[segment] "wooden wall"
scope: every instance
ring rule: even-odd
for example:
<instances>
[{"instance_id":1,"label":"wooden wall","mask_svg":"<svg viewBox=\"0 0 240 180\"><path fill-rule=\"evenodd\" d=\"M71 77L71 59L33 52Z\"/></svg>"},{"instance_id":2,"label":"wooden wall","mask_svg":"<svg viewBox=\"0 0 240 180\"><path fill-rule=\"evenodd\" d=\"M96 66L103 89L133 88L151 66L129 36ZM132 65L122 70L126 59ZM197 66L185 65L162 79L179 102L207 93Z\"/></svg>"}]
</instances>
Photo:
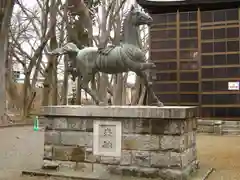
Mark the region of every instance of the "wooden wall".
<instances>
[{"instance_id":1,"label":"wooden wall","mask_svg":"<svg viewBox=\"0 0 240 180\"><path fill-rule=\"evenodd\" d=\"M228 81L240 81L240 63L239 59L240 54L239 43L240 38L239 33L240 22L239 21L240 11L237 9L230 9L206 11L199 9L196 11L168 13L164 14L153 14L154 24L150 30L151 43L150 46L150 58L156 63L157 67L156 79L154 82L154 90L163 102L167 105L196 105L200 107L200 112L201 116L207 118L236 119L240 119L240 91L228 91Z\"/></svg>"}]
</instances>

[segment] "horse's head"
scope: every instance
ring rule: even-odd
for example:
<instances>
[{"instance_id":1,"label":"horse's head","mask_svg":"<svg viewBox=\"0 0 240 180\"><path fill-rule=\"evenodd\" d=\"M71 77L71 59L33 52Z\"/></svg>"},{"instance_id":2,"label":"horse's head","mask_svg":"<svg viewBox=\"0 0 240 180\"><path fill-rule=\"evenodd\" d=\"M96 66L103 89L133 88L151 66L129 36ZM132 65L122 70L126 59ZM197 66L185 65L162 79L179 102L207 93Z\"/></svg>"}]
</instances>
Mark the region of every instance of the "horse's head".
<instances>
[{"instance_id":1,"label":"horse's head","mask_svg":"<svg viewBox=\"0 0 240 180\"><path fill-rule=\"evenodd\" d=\"M145 12L141 6L137 4L138 5L132 5L131 8L130 13L132 17L131 20L132 18L132 23L137 26L144 25L150 25L153 21L152 17L147 13Z\"/></svg>"},{"instance_id":2,"label":"horse's head","mask_svg":"<svg viewBox=\"0 0 240 180\"><path fill-rule=\"evenodd\" d=\"M63 47L59 48L56 49L51 52L48 53L51 55L60 55L69 54L69 55L74 53L75 54L76 52L76 55L79 50L77 46L73 43L70 42L70 43L65 44Z\"/></svg>"},{"instance_id":3,"label":"horse's head","mask_svg":"<svg viewBox=\"0 0 240 180\"><path fill-rule=\"evenodd\" d=\"M63 45L63 51L66 53L77 53L79 50L77 46L73 43L69 42L71 43L67 43L64 47Z\"/></svg>"}]
</instances>

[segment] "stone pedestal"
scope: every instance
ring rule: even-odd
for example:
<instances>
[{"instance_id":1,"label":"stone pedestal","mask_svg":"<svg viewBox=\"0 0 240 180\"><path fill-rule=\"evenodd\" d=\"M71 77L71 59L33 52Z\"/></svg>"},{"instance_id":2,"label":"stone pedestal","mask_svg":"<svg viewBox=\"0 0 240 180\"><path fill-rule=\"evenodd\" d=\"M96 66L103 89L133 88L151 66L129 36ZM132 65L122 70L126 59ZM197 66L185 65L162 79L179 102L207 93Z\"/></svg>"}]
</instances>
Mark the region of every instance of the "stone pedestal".
<instances>
[{"instance_id":1,"label":"stone pedestal","mask_svg":"<svg viewBox=\"0 0 240 180\"><path fill-rule=\"evenodd\" d=\"M46 117L45 143L44 146L44 160L48 160L59 163L63 166L65 165L71 168L77 169L76 167L78 163L90 163L93 165L101 165L106 168L109 172L114 174L153 178L158 177L168 180L184 180L195 170L197 157L196 152L196 129L197 123L196 119L197 107L185 107L169 106L165 107L143 106L63 106L51 106L42 108L42 115ZM95 121L102 122L121 122L120 142L115 142L115 144L120 143L120 156L115 156L93 155L93 129Z\"/></svg>"}]
</instances>

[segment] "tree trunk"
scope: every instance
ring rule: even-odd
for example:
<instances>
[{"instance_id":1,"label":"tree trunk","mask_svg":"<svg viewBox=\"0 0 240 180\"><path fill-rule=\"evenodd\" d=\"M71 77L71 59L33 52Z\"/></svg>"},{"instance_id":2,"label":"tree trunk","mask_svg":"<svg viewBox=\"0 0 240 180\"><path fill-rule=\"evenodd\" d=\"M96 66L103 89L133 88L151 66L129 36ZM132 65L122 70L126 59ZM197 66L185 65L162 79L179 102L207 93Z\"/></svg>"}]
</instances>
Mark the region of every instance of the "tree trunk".
<instances>
[{"instance_id":1,"label":"tree trunk","mask_svg":"<svg viewBox=\"0 0 240 180\"><path fill-rule=\"evenodd\" d=\"M122 92L122 105L126 105L127 103L126 104L126 99L128 95L127 92L127 87L128 89L127 83L128 73L127 73L123 75L123 79L122 82L123 80L122 87L123 91Z\"/></svg>"},{"instance_id":2,"label":"tree trunk","mask_svg":"<svg viewBox=\"0 0 240 180\"><path fill-rule=\"evenodd\" d=\"M4 118L6 102L6 97L5 80L5 62L7 57L6 56L6 48L8 39L6 35L2 32L1 31L0 38L0 54L2 58L0 60L0 84L1 82L0 91L0 100L1 98L0 107L0 115L1 119Z\"/></svg>"},{"instance_id":3,"label":"tree trunk","mask_svg":"<svg viewBox=\"0 0 240 180\"><path fill-rule=\"evenodd\" d=\"M49 62L48 65L46 68L45 73L44 72L45 78L43 84L43 93L42 106L48 106L50 103L50 98L49 100L51 89L50 84L51 80L52 82L51 77L50 75L52 74L48 71L51 71L52 68L50 67L51 65Z\"/></svg>"},{"instance_id":4,"label":"tree trunk","mask_svg":"<svg viewBox=\"0 0 240 180\"><path fill-rule=\"evenodd\" d=\"M107 95L108 79L108 75L104 73L103 72L99 80L100 81L99 85L98 89L99 87L99 92L98 90L100 100L106 104L107 104Z\"/></svg>"},{"instance_id":5,"label":"tree trunk","mask_svg":"<svg viewBox=\"0 0 240 180\"><path fill-rule=\"evenodd\" d=\"M126 104L126 88L124 78L125 80L123 73L120 73L115 76L115 81L113 85L113 104L117 105L121 105ZM114 35L113 44L118 45L120 44L121 36L121 18L119 14L114 18L115 27L114 28ZM121 4L121 0L116 0L114 9L113 13L114 12L122 6ZM111 18L113 18L112 16Z\"/></svg>"},{"instance_id":6,"label":"tree trunk","mask_svg":"<svg viewBox=\"0 0 240 180\"><path fill-rule=\"evenodd\" d=\"M30 87L30 72L27 72L25 75L23 90L23 100L22 109L23 107L22 114L22 115L23 120L26 116L27 118L28 112L28 94L29 96L28 90Z\"/></svg>"},{"instance_id":7,"label":"tree trunk","mask_svg":"<svg viewBox=\"0 0 240 180\"><path fill-rule=\"evenodd\" d=\"M5 78L5 82L6 92L9 98L9 100L8 104L14 104L17 109L20 110L21 110L22 106L22 96L20 96L18 89L15 82L13 80L13 73L12 68L13 54L8 52L9 55L7 59L6 60L6 67Z\"/></svg>"},{"instance_id":8,"label":"tree trunk","mask_svg":"<svg viewBox=\"0 0 240 180\"><path fill-rule=\"evenodd\" d=\"M56 57L53 61L52 66L52 72L51 70L52 80L51 90L52 100L52 105L57 105L58 103L58 85L57 70L57 59ZM57 47L56 45L55 47Z\"/></svg>"},{"instance_id":9,"label":"tree trunk","mask_svg":"<svg viewBox=\"0 0 240 180\"><path fill-rule=\"evenodd\" d=\"M68 70L67 72L68 66L68 58L66 55L64 58L64 77L62 89L61 93L61 97L62 103L60 104L64 105L67 105L68 101Z\"/></svg>"},{"instance_id":10,"label":"tree trunk","mask_svg":"<svg viewBox=\"0 0 240 180\"><path fill-rule=\"evenodd\" d=\"M57 70L57 66L58 62L57 61L57 57L55 56L51 56L50 59L52 66L49 66L53 68L50 70L52 78L50 79L52 80L51 85L51 93L50 93L52 96L52 105L57 105L58 103L58 85ZM54 26L54 28L52 28L50 42L50 49L53 50L57 48L58 46L57 40L56 37L56 30L57 12L55 4L56 4L56 0L51 0L51 4L50 9L51 7L50 14L50 26Z\"/></svg>"},{"instance_id":11,"label":"tree trunk","mask_svg":"<svg viewBox=\"0 0 240 180\"><path fill-rule=\"evenodd\" d=\"M137 105L139 101L141 94L141 78L137 76L136 79L135 86L134 90L135 89L134 95L133 93L132 95L132 99L131 97L132 100L131 105Z\"/></svg>"},{"instance_id":12,"label":"tree trunk","mask_svg":"<svg viewBox=\"0 0 240 180\"><path fill-rule=\"evenodd\" d=\"M81 78L78 77L77 80L77 90L76 99L76 103L77 105L81 105L82 95L82 91L81 93L82 89L81 86L82 82L81 84Z\"/></svg>"},{"instance_id":13,"label":"tree trunk","mask_svg":"<svg viewBox=\"0 0 240 180\"><path fill-rule=\"evenodd\" d=\"M143 105L144 103L145 98L147 90L145 86L142 86L142 89L140 97L138 103L138 105Z\"/></svg>"},{"instance_id":14,"label":"tree trunk","mask_svg":"<svg viewBox=\"0 0 240 180\"><path fill-rule=\"evenodd\" d=\"M55 56L48 56L48 63L44 74L45 78L43 85L44 85L43 94L43 98L42 105L46 106L50 104L55 105L59 104L58 103L58 93L57 88L58 90L57 77L57 57ZM56 0L51 0L50 11L50 28L51 26L50 33L50 50L52 50L58 47L56 36L56 18L57 14L56 5ZM51 96L51 100L50 98Z\"/></svg>"},{"instance_id":15,"label":"tree trunk","mask_svg":"<svg viewBox=\"0 0 240 180\"><path fill-rule=\"evenodd\" d=\"M5 1L5 5L4 7L0 7L4 9L3 16L1 20L3 22L1 22L0 41L0 53L1 57L0 62L0 84L1 82L0 91L0 100L1 98L0 107L0 118L3 119L4 117L5 112L6 108L6 80L5 82L6 73L5 69L7 60L6 62L6 60L8 55L8 34L10 21L12 14L14 3L14 1L12 0L7 0L9 1Z\"/></svg>"},{"instance_id":16,"label":"tree trunk","mask_svg":"<svg viewBox=\"0 0 240 180\"><path fill-rule=\"evenodd\" d=\"M68 103L68 75L69 77L68 68L68 63L69 57L65 55L64 58L64 74L63 85L61 91L61 104L63 105L67 105ZM69 27L68 29L67 27L67 31L65 30L68 25L67 8L68 3L67 0L64 8L63 19L63 20L61 24L61 32L60 36L59 45L62 46L64 42L64 38L65 32L67 35Z\"/></svg>"},{"instance_id":17,"label":"tree trunk","mask_svg":"<svg viewBox=\"0 0 240 180\"><path fill-rule=\"evenodd\" d=\"M114 87L113 96L113 104L116 105L122 105L123 95L123 78L122 76L124 75L120 74L116 74L118 75L115 75L115 81L113 87L114 85L113 89Z\"/></svg>"}]
</instances>

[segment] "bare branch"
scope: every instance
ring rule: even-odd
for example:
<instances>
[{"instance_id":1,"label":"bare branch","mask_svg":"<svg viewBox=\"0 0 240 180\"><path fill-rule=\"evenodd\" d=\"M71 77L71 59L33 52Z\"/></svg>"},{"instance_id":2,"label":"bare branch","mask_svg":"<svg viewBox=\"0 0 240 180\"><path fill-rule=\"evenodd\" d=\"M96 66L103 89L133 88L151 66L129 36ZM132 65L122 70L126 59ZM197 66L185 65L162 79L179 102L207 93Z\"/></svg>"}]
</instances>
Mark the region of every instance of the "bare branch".
<instances>
[{"instance_id":1,"label":"bare branch","mask_svg":"<svg viewBox=\"0 0 240 180\"><path fill-rule=\"evenodd\" d=\"M113 12L114 12L114 9L116 4L116 0L112 0L110 3L110 4L107 9L106 12L105 19L107 19L109 15ZM105 8L104 6L103 8Z\"/></svg>"},{"instance_id":2,"label":"bare branch","mask_svg":"<svg viewBox=\"0 0 240 180\"><path fill-rule=\"evenodd\" d=\"M14 51L12 51L10 52L17 62L21 64L24 70L24 72L27 68L25 62L24 62L18 57Z\"/></svg>"}]
</instances>

